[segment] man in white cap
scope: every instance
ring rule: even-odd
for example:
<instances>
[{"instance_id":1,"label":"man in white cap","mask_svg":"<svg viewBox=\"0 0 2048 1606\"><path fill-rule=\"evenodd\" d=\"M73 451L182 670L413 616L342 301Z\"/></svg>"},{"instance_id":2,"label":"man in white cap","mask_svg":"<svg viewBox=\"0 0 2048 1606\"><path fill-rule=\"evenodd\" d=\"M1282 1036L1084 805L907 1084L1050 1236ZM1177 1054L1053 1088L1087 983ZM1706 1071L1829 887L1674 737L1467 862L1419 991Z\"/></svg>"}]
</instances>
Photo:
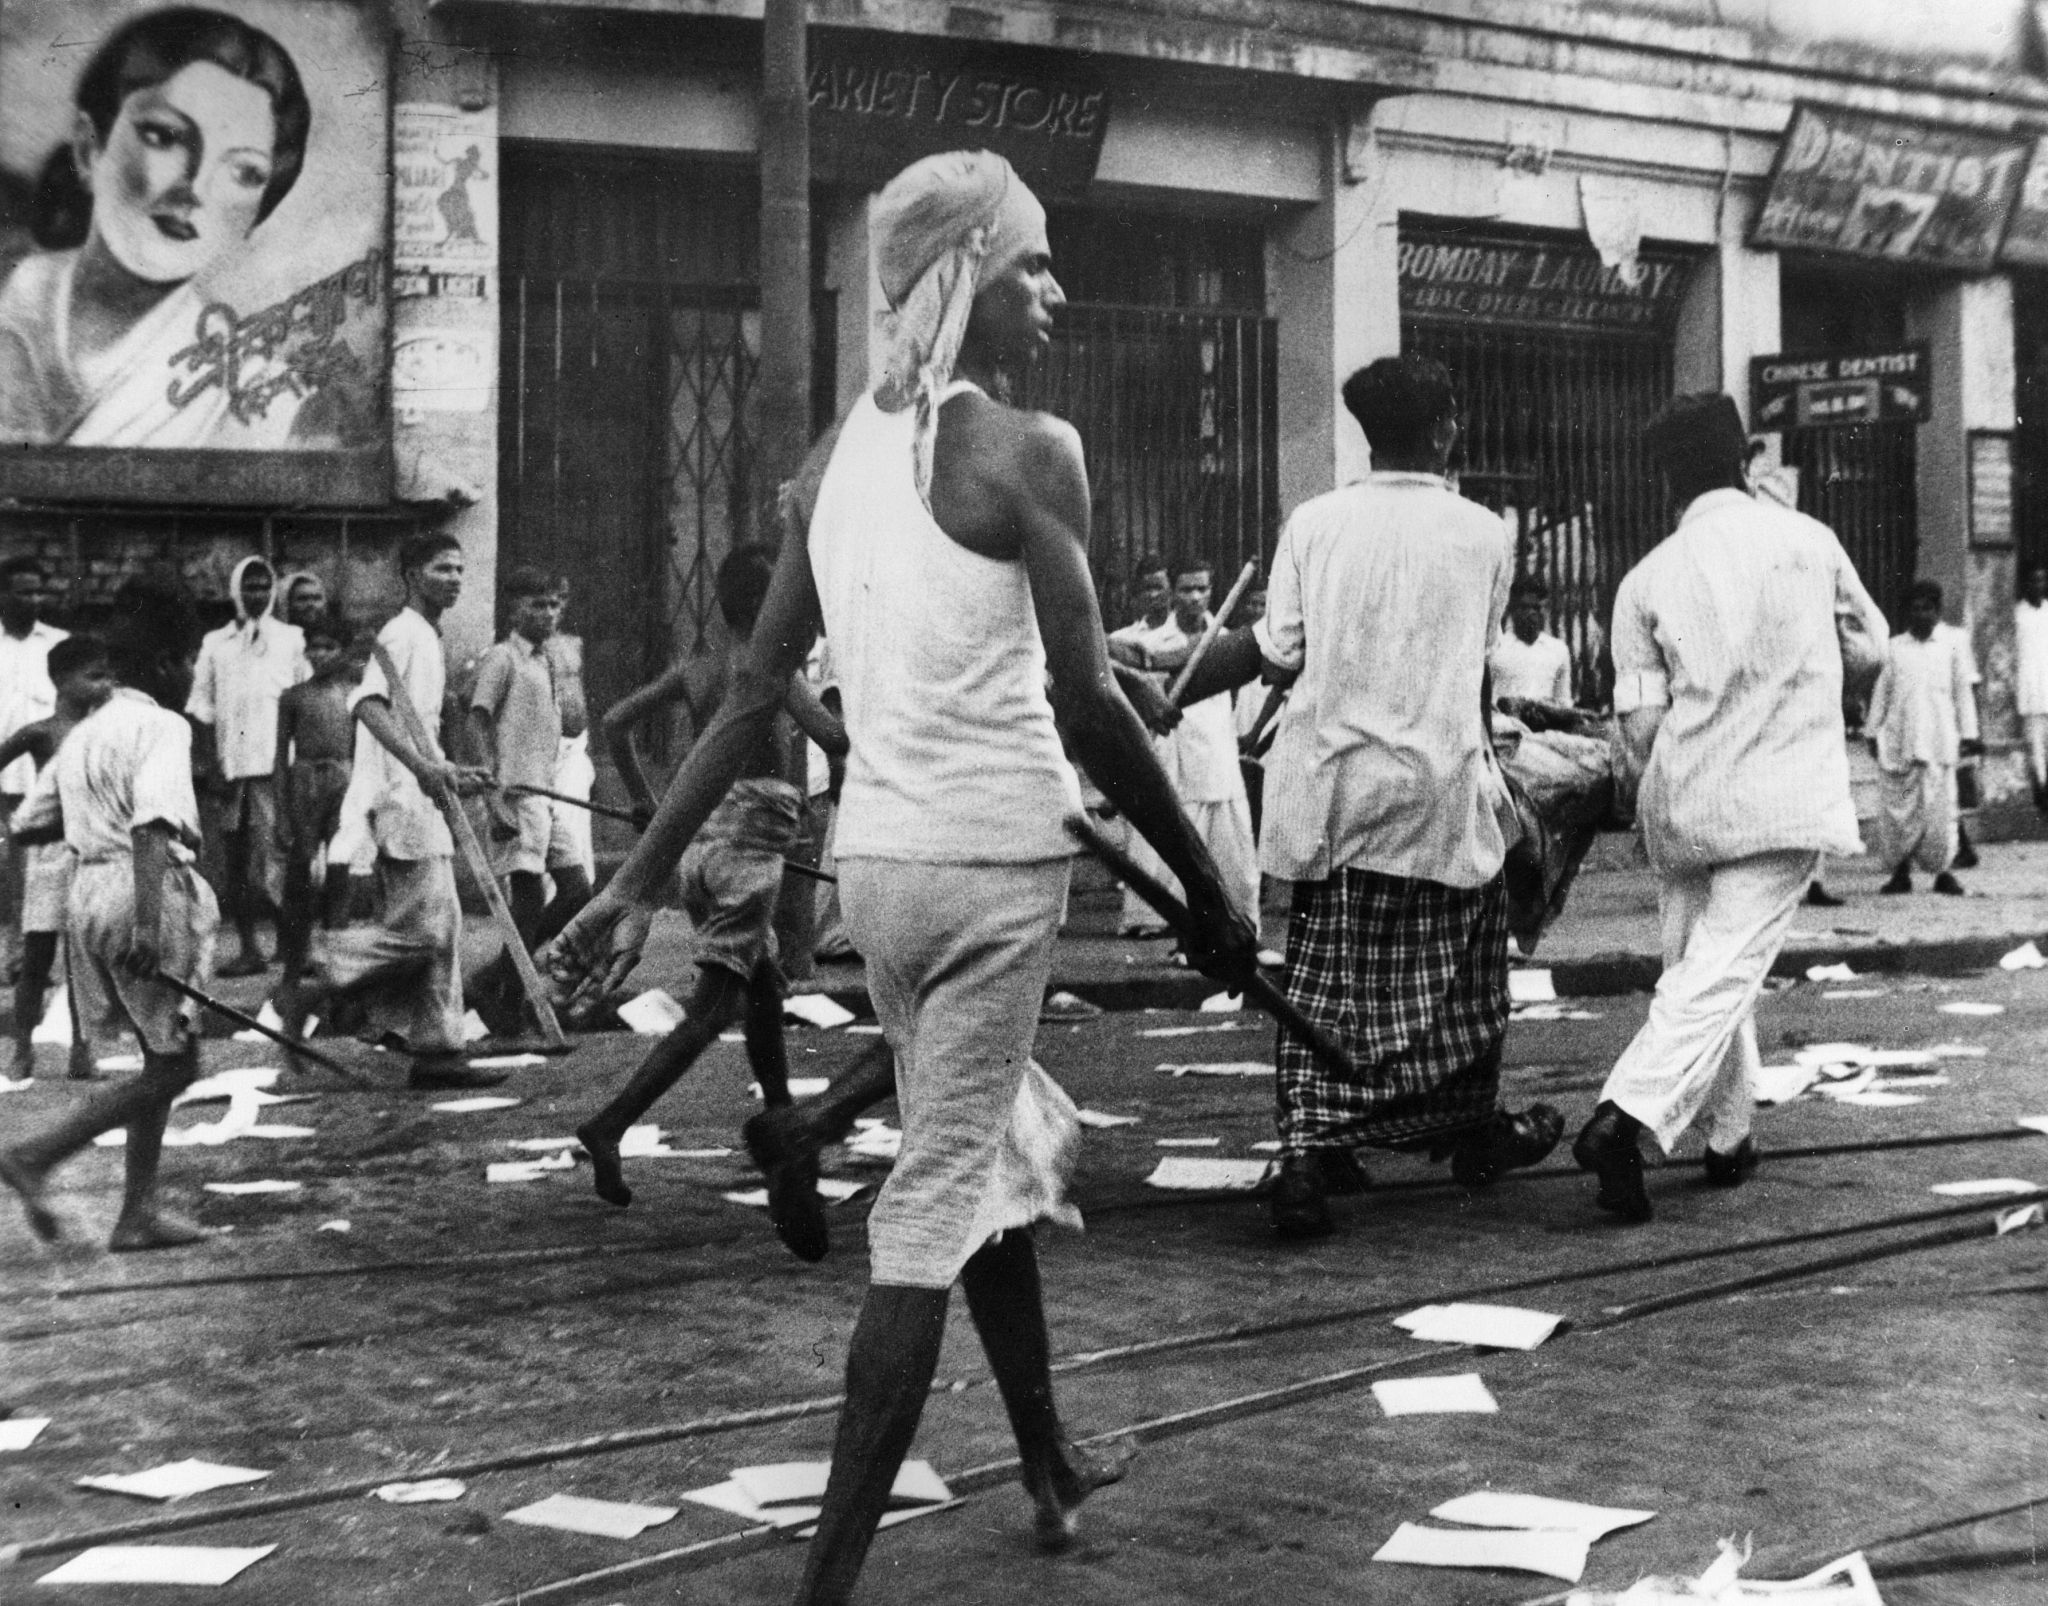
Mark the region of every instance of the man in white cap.
<instances>
[{"instance_id":1,"label":"man in white cap","mask_svg":"<svg viewBox=\"0 0 2048 1606\"><path fill-rule=\"evenodd\" d=\"M558 984L579 993L613 986L631 968L670 873L778 707L822 624L832 640L851 748L836 841L843 911L896 1062L904 1145L870 1221L872 1279L853 1338L832 1473L798 1597L810 1606L848 1599L931 1385L952 1282L961 1279L1019 1442L1022 1476L1048 1549L1070 1543L1081 1500L1120 1471L1077 1450L1057 1417L1031 1222L1075 1216L1062 1191L1076 1136L1073 1105L1029 1058L1074 850L1061 822L1080 805L1060 732L1103 791L1155 846L1190 895L1196 963L1240 984L1253 966L1257 938L1223 893L1213 861L1179 809L1142 726L1113 679L1086 555L1091 501L1078 436L1065 422L1004 404L1002 373L1041 354L1058 304L1041 205L1000 157L956 151L914 163L885 188L875 209L878 278L892 309L885 375L812 454L784 503L787 532L747 662L626 865L544 956Z\"/></svg>"}]
</instances>

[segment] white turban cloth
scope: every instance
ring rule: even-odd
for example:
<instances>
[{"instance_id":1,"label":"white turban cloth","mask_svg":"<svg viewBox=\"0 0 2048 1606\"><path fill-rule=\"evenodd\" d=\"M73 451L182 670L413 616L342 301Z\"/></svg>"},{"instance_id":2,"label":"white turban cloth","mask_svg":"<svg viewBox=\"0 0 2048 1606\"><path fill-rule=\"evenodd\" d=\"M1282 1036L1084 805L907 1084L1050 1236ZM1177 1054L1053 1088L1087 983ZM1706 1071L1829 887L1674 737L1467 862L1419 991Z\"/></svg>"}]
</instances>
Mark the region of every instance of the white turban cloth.
<instances>
[{"instance_id":1,"label":"white turban cloth","mask_svg":"<svg viewBox=\"0 0 2048 1606\"><path fill-rule=\"evenodd\" d=\"M977 292L1024 254L1048 251L1045 209L1005 158L988 151L954 151L927 156L903 170L880 192L873 215L879 281L890 310L882 314L884 380L878 390L884 406L897 411L907 402L915 408L913 471L920 497L929 508L939 398L950 379Z\"/></svg>"}]
</instances>

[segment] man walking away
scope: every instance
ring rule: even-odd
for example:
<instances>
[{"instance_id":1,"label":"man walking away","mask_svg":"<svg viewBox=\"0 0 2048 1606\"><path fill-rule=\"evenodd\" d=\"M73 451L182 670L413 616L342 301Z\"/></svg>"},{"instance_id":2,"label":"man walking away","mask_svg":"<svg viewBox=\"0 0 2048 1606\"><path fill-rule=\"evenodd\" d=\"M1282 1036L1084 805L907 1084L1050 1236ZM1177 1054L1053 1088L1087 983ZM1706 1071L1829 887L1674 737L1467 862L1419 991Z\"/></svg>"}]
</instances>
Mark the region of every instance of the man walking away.
<instances>
[{"instance_id":1,"label":"man walking away","mask_svg":"<svg viewBox=\"0 0 2048 1606\"><path fill-rule=\"evenodd\" d=\"M222 895L235 923L239 952L219 969L223 977L257 976L267 968L254 928L260 910L278 911L282 896L282 870L277 845L277 813L274 783L278 705L284 692L308 676L301 629L272 616L276 577L269 564L253 555L237 562L229 582L236 618L203 638L185 711L195 723L195 770L216 804L210 811L223 836L225 873Z\"/></svg>"},{"instance_id":2,"label":"man walking away","mask_svg":"<svg viewBox=\"0 0 2048 1606\"><path fill-rule=\"evenodd\" d=\"M1615 600L1612 637L1625 763L1641 780L1638 814L1658 881L1665 965L1645 1024L1612 1069L1595 1112L1573 1146L1578 1165L1599 1177L1598 1207L1633 1222L1652 1217L1637 1136L1646 1130L1667 1153L1689 1126L1705 1129L1707 1181L1732 1188L1757 1164L1750 1128L1758 1057L1752 1011L1821 853L1860 853L1841 710L1845 684L1860 693L1883 663L1884 621L1834 535L1815 520L1750 495L1743 472L1747 441L1733 400L1709 391L1677 397L1646 427L1646 442L1681 512L1677 528L1623 579Z\"/></svg>"},{"instance_id":3,"label":"man walking away","mask_svg":"<svg viewBox=\"0 0 2048 1606\"><path fill-rule=\"evenodd\" d=\"M1877 826L1879 860L1895 868L1880 892L1897 895L1912 891L1911 870L1915 864L1934 876L1933 891L1959 897L1965 890L1950 871L1957 849L1956 774L1963 749L1976 746L1978 727L1968 665L1957 650L1956 637L1937 631L1944 593L1936 582L1919 580L1908 591L1907 630L1893 638L1864 723L1872 742L1880 774L1880 810Z\"/></svg>"}]
</instances>

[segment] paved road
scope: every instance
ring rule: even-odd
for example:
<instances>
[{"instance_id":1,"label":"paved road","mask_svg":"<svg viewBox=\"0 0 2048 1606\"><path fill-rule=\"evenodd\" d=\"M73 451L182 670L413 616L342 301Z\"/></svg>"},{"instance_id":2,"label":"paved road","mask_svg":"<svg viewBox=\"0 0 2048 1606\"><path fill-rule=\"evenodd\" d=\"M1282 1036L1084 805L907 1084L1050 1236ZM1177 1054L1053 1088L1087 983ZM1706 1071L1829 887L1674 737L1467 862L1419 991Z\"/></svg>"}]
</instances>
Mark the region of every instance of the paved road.
<instances>
[{"instance_id":1,"label":"paved road","mask_svg":"<svg viewBox=\"0 0 2048 1606\"><path fill-rule=\"evenodd\" d=\"M1499 1415L1386 1418L1362 1385L1159 1438L1092 1510L1089 1542L1059 1561L1032 1555L1026 1503L1005 1484L878 1540L863 1599L917 1603L1315 1601L1508 1604L1562 1587L1531 1575L1394 1568L1368 1559L1399 1523L1476 1487L1518 1490L1656 1510L1656 1519L1595 1546L1586 1582L1618 1589L1642 1573L1698 1571L1724 1534L1754 1534L1760 1570L1782 1575L1859 1545L1873 1547L1888 1602L2030 1603L2043 1597L2026 1513L1961 1525L1904 1545L1880 1540L2011 1504L2048 1482L2041 1315L2048 1232L1951 1243L1800 1273L1816 1257L1906 1245L1944 1222L1736 1254L1728 1246L1945 1207L1931 1183L2003 1175L2048 1182L2048 1137L2006 1138L2018 1114L2048 1114L2039 1050L2048 978L1994 976L1857 983L1843 999L1806 984L1771 997L1762 1018L1768 1060L1812 1041L1983 1047L1892 1108L1806 1100L1761 1117L1767 1146L1850 1151L1773 1161L1739 1194L1708 1191L1682 1157L1653 1178L1657 1222L1623 1230L1592 1210L1590 1181L1560 1166L1469 1197L1412 1157L1373 1157L1374 1192L1338 1205L1341 1236L1303 1249L1276 1245L1255 1200L1166 1196L1143 1186L1167 1138L1216 1138L1215 1156L1252 1158L1270 1133L1270 1080L1167 1075L1164 1062L1269 1060L1270 1037L1253 1022L1190 1014L1121 1014L1043 1030L1040 1057L1085 1106L1139 1120L1089 1137L1078 1190L1089 1230L1044 1241L1055 1347L1060 1356L1252 1323L1274 1331L1078 1367L1060 1381L1075 1432L1117 1429L1378 1362L1415 1372L1479 1371L1501 1404ZM173 1150L170 1186L226 1234L198 1251L137 1259L39 1251L13 1215L0 1215L0 1405L56 1419L31 1451L0 1457L0 1545L368 1479L834 1393L864 1269L863 1204L834 1212L835 1254L813 1269L782 1256L761 1215L719 1197L751 1182L740 1159L651 1159L634 1164L635 1206L614 1212L589 1194L587 1167L522 1185L486 1186L485 1164L518 1156L509 1140L565 1134L643 1045L613 1036L515 1078L516 1109L437 1113L419 1096L329 1090L264 1113L317 1135ZM501 1514L556 1491L663 1505L740 1465L824 1456L832 1419L820 1412L771 1425L475 1475L457 1506L388 1506L356 1495L164 1538L280 1547L212 1599L372 1606L480 1601L737 1531L740 1522L697 1507L629 1542L506 1525ZM1520 1021L1510 1034L1510 1099L1551 1098L1577 1123L1644 1007L1640 997L1587 1001L1592 1020ZM1566 1315L1577 1325L1532 1354L1425 1353L1386 1318L1441 1295L1557 1278L1502 1298ZM954 1474L1009 1454L1001 1412L964 1319L955 1321L917 1450ZM775 1547L581 1597L601 1602L773 1602L786 1597L800 1558ZM190 1457L275 1471L266 1484L161 1508L71 1487L73 1478ZM749 1106L741 1048L725 1044L657 1114L676 1148L726 1145ZM89 1245L111 1221L119 1156L98 1150L66 1172L58 1202ZM1776 1269L1793 1276L1615 1323L1616 1308ZM37 1121L67 1096L55 1080L0 1097L0 1131ZM795 1037L799 1074L837 1068L861 1046L845 1032ZM233 1198L198 1191L201 1181L293 1179L296 1192ZM35 1556L0 1573L0 1598L55 1564ZM207 1068L265 1062L258 1048L218 1044ZM1981 1141L1874 1151L1866 1144L1947 1134ZM1994 1017L1941 1013L1957 1000L2004 1005Z\"/></svg>"}]
</instances>

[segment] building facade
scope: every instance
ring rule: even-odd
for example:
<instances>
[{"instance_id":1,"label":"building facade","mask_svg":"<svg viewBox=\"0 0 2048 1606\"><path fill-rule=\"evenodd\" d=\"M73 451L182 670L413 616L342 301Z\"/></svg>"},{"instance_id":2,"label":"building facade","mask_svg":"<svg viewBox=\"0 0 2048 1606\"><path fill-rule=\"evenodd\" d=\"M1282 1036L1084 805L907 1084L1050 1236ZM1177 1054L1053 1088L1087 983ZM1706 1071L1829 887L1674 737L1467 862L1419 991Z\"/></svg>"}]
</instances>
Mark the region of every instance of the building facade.
<instances>
[{"instance_id":1,"label":"building facade","mask_svg":"<svg viewBox=\"0 0 2048 1606\"><path fill-rule=\"evenodd\" d=\"M1749 416L1768 485L1834 526L1890 614L1915 576L1936 577L1977 642L1993 739L2011 742L2010 611L2015 565L2048 549L2048 168L2034 157L2048 107L2037 9L2018 0L1718 0L1444 0L1405 9L1329 0L1178 0L1152 7L846 0L812 10L815 413L822 424L869 382L876 298L868 261L869 201L890 170L929 150L985 144L1011 155L1050 202L1056 267L1071 300L1049 361L1019 386L1082 430L1095 490L1094 558L1113 614L1140 552L1201 553L1226 573L1265 558L1286 509L1364 471L1364 445L1337 402L1343 376L1383 353L1422 349L1451 365L1465 409L1461 486L1515 525L1525 570L1543 575L1584 686L1598 681L1612 588L1671 520L1637 444L1642 420L1674 390L1727 388ZM423 518L452 520L477 582L450 627L467 652L490 639L497 572L530 561L568 573L598 706L718 633L709 579L725 551L760 532L751 397L758 347L758 7L747 0L407 0L389 7L307 0L291 10L372 15L387 41L388 146L357 153L388 179L377 288L389 366L370 406L377 439L221 464L178 474L124 446L0 445L0 541L45 549L82 609L139 566L210 580L252 547L327 574L363 613L391 594L391 539ZM0 70L27 47L16 24L0 23ZM280 0L225 0L230 12L276 15ZM1988 790L2011 793L2019 776L2002 760ZM106 0L108 22L146 7Z\"/></svg>"}]
</instances>

